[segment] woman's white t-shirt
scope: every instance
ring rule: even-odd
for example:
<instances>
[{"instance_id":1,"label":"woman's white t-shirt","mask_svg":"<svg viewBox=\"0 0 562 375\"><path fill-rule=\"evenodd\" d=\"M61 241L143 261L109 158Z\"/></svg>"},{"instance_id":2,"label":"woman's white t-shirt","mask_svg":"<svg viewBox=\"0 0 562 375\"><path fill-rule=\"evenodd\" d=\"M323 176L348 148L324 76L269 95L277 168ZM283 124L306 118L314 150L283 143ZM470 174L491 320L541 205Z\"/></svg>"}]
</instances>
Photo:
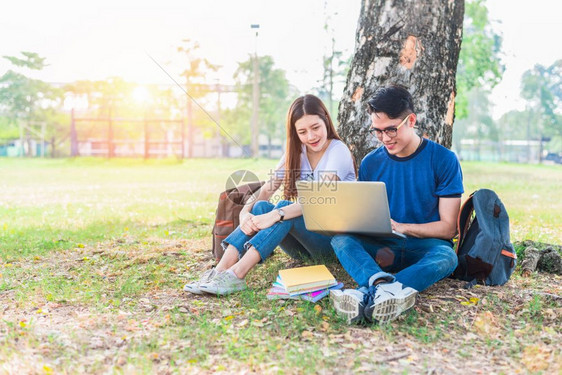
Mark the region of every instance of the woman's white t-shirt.
<instances>
[{"instance_id":1,"label":"woman's white t-shirt","mask_svg":"<svg viewBox=\"0 0 562 375\"><path fill-rule=\"evenodd\" d=\"M352 157L348 147L341 141L336 139L332 139L326 150L314 170L312 168L308 159L307 154L306 146L302 144L301 159L300 180L304 180L323 181L326 177L323 176L336 174L340 181L356 181L355 169ZM284 179L285 169L286 154L284 154L277 165L275 174L276 178Z\"/></svg>"}]
</instances>

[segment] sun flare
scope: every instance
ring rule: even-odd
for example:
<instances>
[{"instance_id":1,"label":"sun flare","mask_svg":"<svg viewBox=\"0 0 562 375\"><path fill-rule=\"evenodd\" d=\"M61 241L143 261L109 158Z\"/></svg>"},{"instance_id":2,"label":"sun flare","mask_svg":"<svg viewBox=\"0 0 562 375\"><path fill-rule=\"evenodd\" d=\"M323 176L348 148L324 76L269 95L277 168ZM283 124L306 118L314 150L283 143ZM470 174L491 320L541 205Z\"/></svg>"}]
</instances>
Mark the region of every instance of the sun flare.
<instances>
[{"instance_id":1,"label":"sun flare","mask_svg":"<svg viewBox=\"0 0 562 375\"><path fill-rule=\"evenodd\" d=\"M132 95L132 96L136 103L142 104L146 103L151 100L151 95L149 91L146 87L142 86L138 86L133 90Z\"/></svg>"}]
</instances>

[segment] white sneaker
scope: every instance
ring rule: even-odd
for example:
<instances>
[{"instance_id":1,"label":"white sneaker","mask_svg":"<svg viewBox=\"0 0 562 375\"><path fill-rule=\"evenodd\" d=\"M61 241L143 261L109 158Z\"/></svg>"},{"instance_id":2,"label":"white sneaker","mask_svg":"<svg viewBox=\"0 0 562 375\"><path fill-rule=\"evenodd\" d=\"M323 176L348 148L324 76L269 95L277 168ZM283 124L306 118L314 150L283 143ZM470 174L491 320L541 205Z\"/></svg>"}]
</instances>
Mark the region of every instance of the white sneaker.
<instances>
[{"instance_id":1,"label":"white sneaker","mask_svg":"<svg viewBox=\"0 0 562 375\"><path fill-rule=\"evenodd\" d=\"M374 287L374 294L369 295L369 300L366 304L364 311L365 316L373 321L376 321L382 324L389 322L397 318L400 314L409 309L415 304L415 299L418 292L415 289L405 286L399 282L395 281L390 283L380 283Z\"/></svg>"},{"instance_id":2,"label":"white sneaker","mask_svg":"<svg viewBox=\"0 0 562 375\"><path fill-rule=\"evenodd\" d=\"M183 290L191 293L200 295L204 292L200 290L200 286L202 283L206 283L210 281L217 273L215 269L215 267L204 272L199 279L191 282L184 285Z\"/></svg>"},{"instance_id":3,"label":"white sneaker","mask_svg":"<svg viewBox=\"0 0 562 375\"><path fill-rule=\"evenodd\" d=\"M337 313L346 318L348 323L353 323L361 321L364 317L364 302L365 294L355 289L345 289L344 291L338 290L330 290L330 299Z\"/></svg>"},{"instance_id":4,"label":"white sneaker","mask_svg":"<svg viewBox=\"0 0 562 375\"><path fill-rule=\"evenodd\" d=\"M201 291L208 293L220 295L225 295L240 291L246 289L247 285L245 279L241 279L236 276L232 270L228 270L216 274L216 276L206 283L201 283L199 287Z\"/></svg>"}]
</instances>

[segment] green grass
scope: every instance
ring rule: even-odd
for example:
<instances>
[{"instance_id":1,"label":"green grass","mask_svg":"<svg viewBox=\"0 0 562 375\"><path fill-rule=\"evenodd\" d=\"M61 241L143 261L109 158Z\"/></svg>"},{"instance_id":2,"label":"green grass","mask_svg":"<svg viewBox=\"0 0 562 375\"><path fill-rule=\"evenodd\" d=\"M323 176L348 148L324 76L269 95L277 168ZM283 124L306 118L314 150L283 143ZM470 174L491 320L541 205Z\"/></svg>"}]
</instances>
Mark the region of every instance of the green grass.
<instances>
[{"instance_id":1,"label":"green grass","mask_svg":"<svg viewBox=\"0 0 562 375\"><path fill-rule=\"evenodd\" d=\"M0 205L0 237L4 243L1 256L4 258L46 254L53 250L69 249L78 245L129 237L141 240L152 237L192 238L205 236L213 219L215 206L219 192L224 189L226 179L230 173L238 169L265 170L274 165L273 161L236 160L230 161L200 160L181 163L166 161L145 162L134 160L117 160L113 161L84 159L52 160L12 160L0 159L1 190Z\"/></svg>"},{"instance_id":2,"label":"green grass","mask_svg":"<svg viewBox=\"0 0 562 375\"><path fill-rule=\"evenodd\" d=\"M440 358L426 353L449 349L458 361L481 356L472 348L484 345L492 354L515 361L517 369L535 371L522 363L520 347L531 345L538 352L560 338L559 303L525 290L556 294L561 280L513 276L513 288L476 289L472 292L460 290L460 283L448 280L422 294L421 302L391 325L350 327L334 313L327 298L315 305L301 301L268 301L265 294L279 269L295 263L280 253L248 275L249 289L240 294L219 298L190 296L181 292L182 285L212 263L210 233L219 192L223 190L229 174L240 169L248 169L267 180L269 169L277 165L275 160L156 160L152 161L89 159L38 160L0 159L0 364L0 373L137 373L207 371L274 373L354 372L428 372ZM466 194L483 187L494 189L506 205L511 221L512 241L529 240L562 244L560 188L562 169L558 166L473 163L463 163ZM474 331L476 318L484 311L492 311L503 326L504 339ZM340 280L352 285L339 264L328 265ZM473 297L472 293L487 304L464 306L458 302ZM468 344L459 339L469 331L473 335ZM560 358L560 349L552 349L552 359ZM511 372L496 364L492 372ZM394 356L408 350L408 356Z\"/></svg>"},{"instance_id":3,"label":"green grass","mask_svg":"<svg viewBox=\"0 0 562 375\"><path fill-rule=\"evenodd\" d=\"M562 234L559 224L562 220L562 167L557 165L538 165L466 162L462 164L464 176L465 192L470 193L480 188L488 188L496 191L507 209L510 219L512 242L527 239L549 243L562 244Z\"/></svg>"},{"instance_id":4,"label":"green grass","mask_svg":"<svg viewBox=\"0 0 562 375\"><path fill-rule=\"evenodd\" d=\"M237 169L248 169L256 172L260 178L266 179L275 162L270 160L192 160L181 163L168 160L144 162L137 160L71 159L59 160L24 160L0 159L1 190L0 205L0 238L2 242L1 258L5 261L22 257L47 254L52 251L70 249L80 245L120 239L133 238L140 241L152 238L201 238L208 235L219 191L223 190L227 176ZM463 164L465 188L467 194L479 188L488 188L496 190L510 214L512 241L528 239L550 243L562 243L562 234L558 226L562 219L562 203L561 196L562 168L554 166L507 164L492 164L468 162Z\"/></svg>"}]
</instances>

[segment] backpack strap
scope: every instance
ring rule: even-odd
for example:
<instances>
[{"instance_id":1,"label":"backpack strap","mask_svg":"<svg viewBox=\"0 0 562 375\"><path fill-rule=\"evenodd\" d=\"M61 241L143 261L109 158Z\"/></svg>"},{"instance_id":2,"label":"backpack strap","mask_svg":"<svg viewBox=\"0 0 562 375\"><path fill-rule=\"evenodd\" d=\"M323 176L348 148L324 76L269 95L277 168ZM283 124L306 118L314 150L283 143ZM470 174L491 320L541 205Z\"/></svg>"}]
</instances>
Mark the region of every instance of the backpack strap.
<instances>
[{"instance_id":1,"label":"backpack strap","mask_svg":"<svg viewBox=\"0 0 562 375\"><path fill-rule=\"evenodd\" d=\"M473 192L463 204L460 210L457 222L458 238L457 245L455 250L458 254L458 251L462 245L462 243L470 225L470 219L472 215L474 210L473 197L476 192L477 191Z\"/></svg>"},{"instance_id":2,"label":"backpack strap","mask_svg":"<svg viewBox=\"0 0 562 375\"><path fill-rule=\"evenodd\" d=\"M212 251L217 263L221 258L224 252L221 244L222 240L228 236L239 224L239 214L242 208L257 191L264 185L265 181L257 181L250 183L230 188L220 193L218 205L215 214L215 220L212 231L213 239L213 247Z\"/></svg>"}]
</instances>

